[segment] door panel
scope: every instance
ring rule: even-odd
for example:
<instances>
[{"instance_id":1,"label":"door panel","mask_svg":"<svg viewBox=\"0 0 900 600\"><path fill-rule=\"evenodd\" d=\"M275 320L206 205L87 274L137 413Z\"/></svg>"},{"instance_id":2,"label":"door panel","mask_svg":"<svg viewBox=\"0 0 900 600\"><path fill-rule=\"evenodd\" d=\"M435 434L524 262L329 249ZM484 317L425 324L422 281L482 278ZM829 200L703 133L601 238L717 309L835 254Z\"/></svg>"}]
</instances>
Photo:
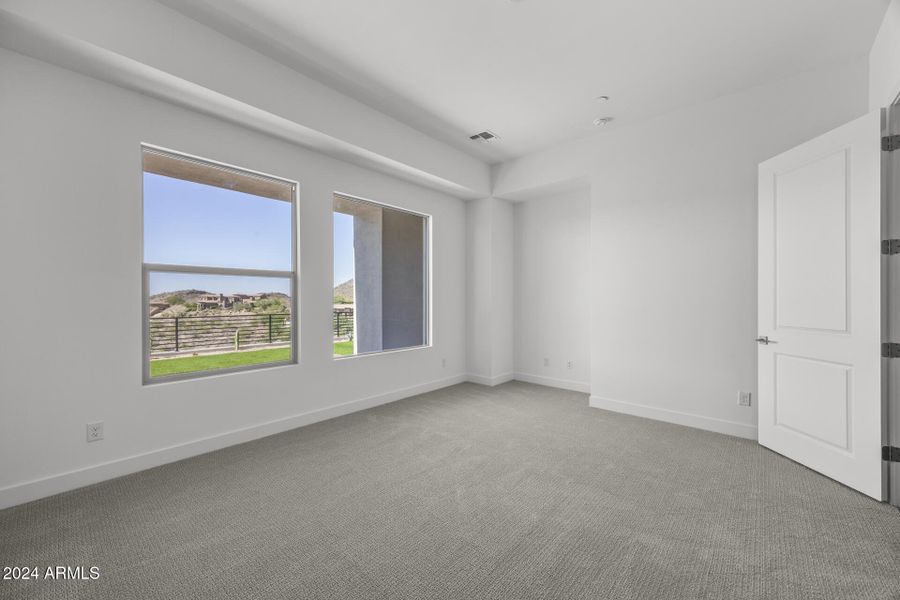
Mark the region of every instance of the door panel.
<instances>
[{"instance_id":1,"label":"door panel","mask_svg":"<svg viewBox=\"0 0 900 600\"><path fill-rule=\"evenodd\" d=\"M776 175L774 192L776 244L775 260L776 278L776 317L779 327L796 327L845 332L847 328L847 177L848 153L844 150Z\"/></svg>"},{"instance_id":2,"label":"door panel","mask_svg":"<svg viewBox=\"0 0 900 600\"><path fill-rule=\"evenodd\" d=\"M786 355L776 353L774 406L775 410L775 426L785 428L846 451L851 451L850 415L852 411L852 389L850 384L852 369L849 365ZM816 419L809 419L807 415L816 415Z\"/></svg>"},{"instance_id":3,"label":"door panel","mask_svg":"<svg viewBox=\"0 0 900 600\"><path fill-rule=\"evenodd\" d=\"M762 163L759 172L759 333L774 342L759 345L759 443L875 498L882 499L881 323L880 229L881 225L880 145L881 117L877 111Z\"/></svg>"}]
</instances>

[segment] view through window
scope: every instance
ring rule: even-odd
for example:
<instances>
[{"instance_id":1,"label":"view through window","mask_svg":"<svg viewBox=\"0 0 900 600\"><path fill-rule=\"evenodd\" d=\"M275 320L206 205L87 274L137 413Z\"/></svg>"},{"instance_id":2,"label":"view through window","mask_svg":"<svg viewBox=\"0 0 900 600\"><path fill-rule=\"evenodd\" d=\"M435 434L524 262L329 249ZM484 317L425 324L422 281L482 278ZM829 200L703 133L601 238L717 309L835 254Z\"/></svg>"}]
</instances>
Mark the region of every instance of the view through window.
<instances>
[{"instance_id":1,"label":"view through window","mask_svg":"<svg viewBox=\"0 0 900 600\"><path fill-rule=\"evenodd\" d=\"M143 165L145 340L144 380L193 376L212 371L233 370L295 361L295 325L294 312L295 280L294 183L152 148L143 147Z\"/></svg>"},{"instance_id":2,"label":"view through window","mask_svg":"<svg viewBox=\"0 0 900 600\"><path fill-rule=\"evenodd\" d=\"M334 194L334 299L332 320L334 356L339 357L428 345L428 251L429 217L408 211L340 194Z\"/></svg>"}]
</instances>

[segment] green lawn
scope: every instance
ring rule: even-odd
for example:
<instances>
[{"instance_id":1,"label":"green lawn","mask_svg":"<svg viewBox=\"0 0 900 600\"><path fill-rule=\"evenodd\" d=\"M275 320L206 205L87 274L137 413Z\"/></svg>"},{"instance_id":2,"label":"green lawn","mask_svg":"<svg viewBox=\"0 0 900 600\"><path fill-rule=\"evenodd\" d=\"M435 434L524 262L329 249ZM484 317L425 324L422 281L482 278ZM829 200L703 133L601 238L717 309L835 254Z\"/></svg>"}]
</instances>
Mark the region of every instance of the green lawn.
<instances>
[{"instance_id":1,"label":"green lawn","mask_svg":"<svg viewBox=\"0 0 900 600\"><path fill-rule=\"evenodd\" d=\"M334 342L334 355L341 355L339 356L352 355L353 353L353 341L342 341L340 342Z\"/></svg>"},{"instance_id":2,"label":"green lawn","mask_svg":"<svg viewBox=\"0 0 900 600\"><path fill-rule=\"evenodd\" d=\"M188 357L151 360L150 365L151 376L153 377L227 368L290 360L291 348L281 348L267 349Z\"/></svg>"},{"instance_id":3,"label":"green lawn","mask_svg":"<svg viewBox=\"0 0 900 600\"><path fill-rule=\"evenodd\" d=\"M151 360L150 365L151 376L154 377L203 371L259 364L273 362L281 362L290 360L290 348L268 349L176 358ZM334 343L334 355L353 355L353 341L343 341Z\"/></svg>"}]
</instances>

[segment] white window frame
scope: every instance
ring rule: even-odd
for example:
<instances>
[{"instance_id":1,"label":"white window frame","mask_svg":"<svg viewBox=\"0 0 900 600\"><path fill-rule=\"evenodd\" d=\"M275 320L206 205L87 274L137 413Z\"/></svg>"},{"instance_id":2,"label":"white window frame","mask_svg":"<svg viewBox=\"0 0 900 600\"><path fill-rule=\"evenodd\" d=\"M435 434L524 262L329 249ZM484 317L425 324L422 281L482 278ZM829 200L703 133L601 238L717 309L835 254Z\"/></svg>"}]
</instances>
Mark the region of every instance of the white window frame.
<instances>
[{"instance_id":1,"label":"white window frame","mask_svg":"<svg viewBox=\"0 0 900 600\"><path fill-rule=\"evenodd\" d=\"M281 177L146 143L140 143L141 159L145 150L246 175L277 181L291 186L291 270L268 270L148 263L144 261L144 214L143 179L145 171L141 167L141 249L142 271L142 382L146 385L211 377L227 374L299 364L298 322L299 318L297 293L299 288L297 272L298 264L298 182ZM262 277L290 280L290 312L291 358L285 361L277 361L241 366L152 377L150 373L149 292L150 273L181 273Z\"/></svg>"},{"instance_id":2,"label":"white window frame","mask_svg":"<svg viewBox=\"0 0 900 600\"><path fill-rule=\"evenodd\" d=\"M334 200L337 195L347 199L374 206L398 211L424 218L424 233L423 248L425 255L423 262L423 334L425 338L424 343L419 345L385 350L379 350L338 356L332 355L332 360L339 361L427 349L433 347L432 312L433 308L432 279L432 269L433 251L432 245L433 233L433 215L418 211L340 191L333 191L332 196L332 218L335 212L334 207ZM354 335L357 330L356 318L357 314L354 306ZM334 272L334 263L332 259L332 280Z\"/></svg>"}]
</instances>

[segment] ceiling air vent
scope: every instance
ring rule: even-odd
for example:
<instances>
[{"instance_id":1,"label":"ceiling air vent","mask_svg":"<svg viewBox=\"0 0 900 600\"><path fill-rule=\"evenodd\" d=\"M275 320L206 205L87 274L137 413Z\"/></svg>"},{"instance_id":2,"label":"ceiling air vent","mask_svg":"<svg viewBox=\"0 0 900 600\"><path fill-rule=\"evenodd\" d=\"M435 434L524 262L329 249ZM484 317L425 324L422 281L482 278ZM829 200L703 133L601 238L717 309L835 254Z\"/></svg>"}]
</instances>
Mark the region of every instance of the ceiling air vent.
<instances>
[{"instance_id":1,"label":"ceiling air vent","mask_svg":"<svg viewBox=\"0 0 900 600\"><path fill-rule=\"evenodd\" d=\"M487 130L471 135L469 139L475 141L484 143L485 142L492 142L500 138L499 136Z\"/></svg>"}]
</instances>

